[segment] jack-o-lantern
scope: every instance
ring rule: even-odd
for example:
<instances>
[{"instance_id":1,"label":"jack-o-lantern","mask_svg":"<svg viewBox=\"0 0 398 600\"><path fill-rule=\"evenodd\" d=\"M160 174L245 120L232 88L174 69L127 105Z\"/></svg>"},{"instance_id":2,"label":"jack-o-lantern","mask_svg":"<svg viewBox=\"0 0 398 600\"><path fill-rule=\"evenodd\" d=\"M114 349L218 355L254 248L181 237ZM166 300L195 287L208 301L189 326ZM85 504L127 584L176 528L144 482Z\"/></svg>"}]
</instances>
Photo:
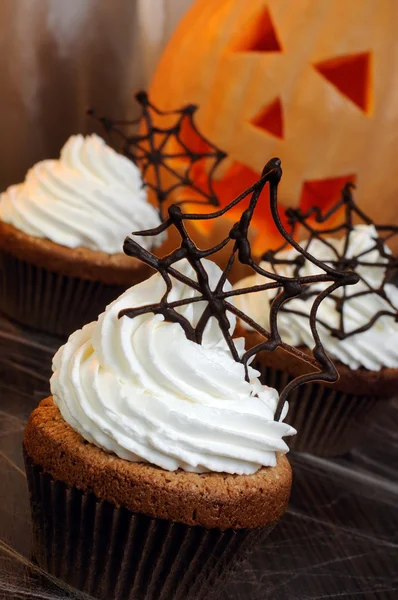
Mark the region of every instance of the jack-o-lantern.
<instances>
[{"instance_id":1,"label":"jack-o-lantern","mask_svg":"<svg viewBox=\"0 0 398 600\"><path fill-rule=\"evenodd\" d=\"M398 86L395 82L398 66L398 1L392 0L197 0L179 24L162 57L150 88L150 98L164 110L188 103L198 104L197 122L203 134L228 153L228 158L218 173L217 191L223 201L229 200L257 178L265 162L272 156L281 156L284 170L279 197L284 204L305 207L315 203L327 208L335 199L346 180L357 181L359 202L377 221L396 222L398 217L398 180L394 168L398 160Z\"/></svg>"}]
</instances>

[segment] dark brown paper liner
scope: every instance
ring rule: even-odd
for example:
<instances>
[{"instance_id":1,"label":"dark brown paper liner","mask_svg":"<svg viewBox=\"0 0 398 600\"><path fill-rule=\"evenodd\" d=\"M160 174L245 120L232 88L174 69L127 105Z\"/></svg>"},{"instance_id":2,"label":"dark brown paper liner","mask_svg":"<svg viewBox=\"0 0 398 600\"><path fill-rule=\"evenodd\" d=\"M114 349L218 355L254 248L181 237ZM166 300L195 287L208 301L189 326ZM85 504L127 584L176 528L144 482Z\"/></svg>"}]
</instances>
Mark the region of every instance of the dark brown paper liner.
<instances>
[{"instance_id":1,"label":"dark brown paper liner","mask_svg":"<svg viewBox=\"0 0 398 600\"><path fill-rule=\"evenodd\" d=\"M80 328L85 324L95 320L108 304L120 295L126 288L122 286L110 285L55 273L21 260L7 253L0 253L0 310L13 319L21 323L42 331L65 336Z\"/></svg>"},{"instance_id":2,"label":"dark brown paper liner","mask_svg":"<svg viewBox=\"0 0 398 600\"><path fill-rule=\"evenodd\" d=\"M33 528L33 554L38 564L54 576L83 591L101 600L176 600L216 598L217 592L230 571L238 566L251 550L255 542L266 537L275 524L260 529L226 530L208 529L170 522L133 513L124 508L118 508L105 501L100 501L91 493L85 493L55 480L34 463L25 452L25 463L31 500Z\"/></svg>"},{"instance_id":3,"label":"dark brown paper liner","mask_svg":"<svg viewBox=\"0 0 398 600\"><path fill-rule=\"evenodd\" d=\"M337 456L342 455L356 447L364 437L369 419L377 413L386 400L372 396L349 394L336 389L327 387L319 383L310 383L298 387L288 395L289 410L285 421L297 430L297 434L286 440L290 448L300 451L322 456ZM263 383L280 391L293 379L287 372L263 365L260 361L253 361L252 366L261 373L260 378Z\"/></svg>"}]
</instances>

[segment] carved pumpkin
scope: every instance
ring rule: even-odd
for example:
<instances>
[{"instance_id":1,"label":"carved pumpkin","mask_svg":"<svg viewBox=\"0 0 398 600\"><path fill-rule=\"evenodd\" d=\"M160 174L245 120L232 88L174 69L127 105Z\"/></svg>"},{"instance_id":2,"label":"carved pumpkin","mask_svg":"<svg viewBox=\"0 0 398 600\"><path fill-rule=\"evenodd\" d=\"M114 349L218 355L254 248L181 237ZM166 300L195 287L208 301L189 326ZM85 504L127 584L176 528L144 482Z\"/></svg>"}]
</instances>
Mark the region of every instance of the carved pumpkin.
<instances>
[{"instance_id":1,"label":"carved pumpkin","mask_svg":"<svg viewBox=\"0 0 398 600\"><path fill-rule=\"evenodd\" d=\"M198 104L197 122L203 134L228 153L228 158L218 176L217 191L224 202L257 179L266 160L280 155L285 173L280 187L280 197L283 204L306 207L315 203L327 208L335 199L346 180L357 181L359 202L377 221L396 222L398 215L398 178L395 167L398 162L398 88L394 79L398 71L398 2L393 0L236 0L197 0L179 24L162 57L150 88L150 95L155 103L167 109L187 103ZM257 244L257 250L273 243L270 233ZM263 211L262 226L267 227L267 210Z\"/></svg>"}]
</instances>

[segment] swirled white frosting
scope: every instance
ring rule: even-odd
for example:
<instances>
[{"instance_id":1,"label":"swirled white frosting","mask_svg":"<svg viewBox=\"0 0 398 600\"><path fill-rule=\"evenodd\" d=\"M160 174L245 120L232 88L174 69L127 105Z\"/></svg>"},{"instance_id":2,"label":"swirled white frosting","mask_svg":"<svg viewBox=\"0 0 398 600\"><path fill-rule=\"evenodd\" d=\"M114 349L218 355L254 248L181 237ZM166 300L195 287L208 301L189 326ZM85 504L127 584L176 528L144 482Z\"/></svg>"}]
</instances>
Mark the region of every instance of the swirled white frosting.
<instances>
[{"instance_id":1,"label":"swirled white frosting","mask_svg":"<svg viewBox=\"0 0 398 600\"><path fill-rule=\"evenodd\" d=\"M182 469L195 472L214 471L249 475L262 466L275 466L276 454L289 451L282 437L296 433L294 429L282 421L287 411L286 405L280 422L273 420L279 396L275 390L260 384L257 371L249 367L250 382L245 381L244 366L233 359L216 320L212 317L205 330L202 345L188 340L179 324L167 322L151 313L133 318L117 316L122 309L158 302L165 292L165 284L157 273L146 281L131 288L110 305L98 320L75 332L54 356L51 388L54 399L64 419L88 441L127 460L149 462L168 470ZM197 323L207 304L201 301L177 309L193 324ZM172 301L199 295L195 290L173 279L173 289L168 299ZM209 277L210 286L213 290L222 272L211 261L203 261ZM195 280L197 275L185 260L175 264L179 271ZM236 344L239 352L244 352L244 341L242 337ZM230 316L231 333L235 327L235 319ZM227 281L224 290L232 289Z\"/></svg>"},{"instance_id":2,"label":"swirled white frosting","mask_svg":"<svg viewBox=\"0 0 398 600\"><path fill-rule=\"evenodd\" d=\"M340 316L335 301L329 296L321 303L318 313L318 328L323 345L331 357L347 365L353 370L363 367L369 370L377 371L385 367L398 368L398 323L390 316L380 316L370 329L339 340L323 323L334 329L339 328ZM347 298L344 304L344 328L347 334L365 325L380 311L394 312L398 307L398 288L391 284L385 285L387 300L374 293L352 297L359 292L369 290L368 284L377 290L384 279L386 258L381 257L378 250L372 250L377 233L373 225L357 225L350 234L346 257L350 258L362 254L362 261L374 264L381 264L380 268L360 265L354 270L363 278L356 285L346 287ZM295 298L284 304L285 311L279 313L278 326L283 340L295 346L304 345L312 349L314 342L309 326L308 318L313 301L313 296L306 299ZM270 301L275 294L274 289L236 297L235 304L248 315L267 329L269 325L269 313ZM335 248L341 254L344 247L344 239L326 238L327 244L315 238L307 248L313 256L327 263L336 258ZM255 274L236 284L236 289L250 285L262 285L267 281L263 276ZM307 259L299 272L303 276L318 274L323 272ZM289 265L276 265L276 272L288 276L293 276L293 267ZM278 253L277 258L293 259L298 253L292 249ZM319 291L326 288L327 284L313 284L310 289ZM270 264L264 262L260 265L269 271L273 269ZM340 288L334 293L334 297L340 297L344 290ZM384 252L389 253L388 247L384 246ZM297 311L304 314L295 314L291 311ZM306 248L305 241L300 244Z\"/></svg>"},{"instance_id":3,"label":"swirled white frosting","mask_svg":"<svg viewBox=\"0 0 398 600\"><path fill-rule=\"evenodd\" d=\"M160 223L158 213L147 200L147 194L138 168L128 159L111 148L98 135L82 136L71 136L62 149L59 160L42 160L28 171L23 183L10 186L0 197L0 219L29 235L50 240L56 243L70 248L83 247L112 254L121 252L124 239L130 232L157 227ZM140 243L148 249L157 238L139 238ZM156 241L160 244L165 239L161 237Z\"/></svg>"}]
</instances>

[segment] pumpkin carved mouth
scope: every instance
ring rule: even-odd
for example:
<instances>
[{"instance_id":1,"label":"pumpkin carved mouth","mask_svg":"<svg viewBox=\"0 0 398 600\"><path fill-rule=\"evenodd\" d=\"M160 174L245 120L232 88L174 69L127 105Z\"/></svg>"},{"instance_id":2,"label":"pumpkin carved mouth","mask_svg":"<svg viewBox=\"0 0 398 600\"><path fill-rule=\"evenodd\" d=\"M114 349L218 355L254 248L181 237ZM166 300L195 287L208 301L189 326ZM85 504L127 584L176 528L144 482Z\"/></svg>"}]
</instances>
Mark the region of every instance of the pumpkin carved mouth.
<instances>
[{"instance_id":1,"label":"pumpkin carved mouth","mask_svg":"<svg viewBox=\"0 0 398 600\"><path fill-rule=\"evenodd\" d=\"M332 178L323 179L308 181L304 181L302 187L300 201L299 205L301 210L305 213L313 206L317 206L321 209L323 213L327 212L330 207L337 203L341 195L341 191L347 183L356 183L357 178L356 174L348 174L348 175ZM316 223L311 223L311 226L316 226ZM338 220L339 214L336 220Z\"/></svg>"}]
</instances>

